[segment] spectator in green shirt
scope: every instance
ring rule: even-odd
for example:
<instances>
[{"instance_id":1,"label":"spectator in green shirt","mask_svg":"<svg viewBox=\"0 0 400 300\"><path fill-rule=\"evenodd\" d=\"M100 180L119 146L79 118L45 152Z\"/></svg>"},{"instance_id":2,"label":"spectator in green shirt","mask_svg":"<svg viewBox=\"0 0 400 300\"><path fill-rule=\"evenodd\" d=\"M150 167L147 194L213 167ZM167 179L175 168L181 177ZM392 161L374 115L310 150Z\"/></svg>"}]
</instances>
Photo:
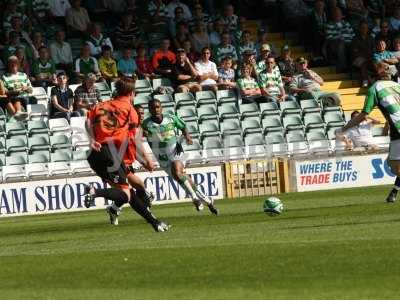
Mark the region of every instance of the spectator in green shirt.
<instances>
[{"instance_id":1,"label":"spectator in green shirt","mask_svg":"<svg viewBox=\"0 0 400 300\"><path fill-rule=\"evenodd\" d=\"M39 50L39 58L34 61L32 68L32 75L31 80L34 86L40 86L45 87L53 85L56 83L56 71L54 63L50 58L48 49L45 47L41 47Z\"/></svg>"}]
</instances>

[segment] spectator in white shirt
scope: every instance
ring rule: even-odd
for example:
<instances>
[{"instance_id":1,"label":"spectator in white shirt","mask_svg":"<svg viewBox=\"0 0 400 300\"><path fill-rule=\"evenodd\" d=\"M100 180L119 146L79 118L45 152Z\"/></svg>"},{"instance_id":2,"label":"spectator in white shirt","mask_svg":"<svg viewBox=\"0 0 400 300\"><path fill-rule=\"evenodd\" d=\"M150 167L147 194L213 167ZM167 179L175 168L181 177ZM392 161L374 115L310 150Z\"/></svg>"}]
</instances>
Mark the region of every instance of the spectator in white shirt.
<instances>
[{"instance_id":1,"label":"spectator in white shirt","mask_svg":"<svg viewBox=\"0 0 400 300\"><path fill-rule=\"evenodd\" d=\"M98 23L93 23L91 26L91 32L89 37L87 41L86 42L90 47L90 51L92 56L98 58L102 52L102 47L106 45L110 47L111 48L111 52L113 51L113 47L112 43L110 39L104 35L102 33L101 25Z\"/></svg>"},{"instance_id":2,"label":"spectator in white shirt","mask_svg":"<svg viewBox=\"0 0 400 300\"><path fill-rule=\"evenodd\" d=\"M343 133L338 133L338 139L345 142L347 150L352 150L356 147L365 147L373 150L377 149L377 145L374 144L372 132L372 127L380 123L379 121L371 117L367 116L365 120L358 125L348 130ZM358 111L354 111L351 115L351 119L355 118L361 113Z\"/></svg>"},{"instance_id":3,"label":"spectator in white shirt","mask_svg":"<svg viewBox=\"0 0 400 300\"><path fill-rule=\"evenodd\" d=\"M190 20L192 16L192 15L187 5L183 3L179 0L172 0L167 6L168 14L170 18L174 18L175 16L175 10L177 7L181 7L182 8L184 13L184 17L186 20Z\"/></svg>"},{"instance_id":4,"label":"spectator in white shirt","mask_svg":"<svg viewBox=\"0 0 400 300\"><path fill-rule=\"evenodd\" d=\"M65 42L65 32L62 30L58 30L55 35L55 41L50 46L51 56L54 62L57 69L65 70L68 74L72 71L73 59L71 47L69 43Z\"/></svg>"},{"instance_id":5,"label":"spectator in white shirt","mask_svg":"<svg viewBox=\"0 0 400 300\"><path fill-rule=\"evenodd\" d=\"M211 49L208 47L204 47L201 52L201 59L195 63L195 68L198 72L200 85L201 85L203 89L210 89L216 92L218 90L217 86L218 74L217 67L215 63L209 60L211 53Z\"/></svg>"}]
</instances>

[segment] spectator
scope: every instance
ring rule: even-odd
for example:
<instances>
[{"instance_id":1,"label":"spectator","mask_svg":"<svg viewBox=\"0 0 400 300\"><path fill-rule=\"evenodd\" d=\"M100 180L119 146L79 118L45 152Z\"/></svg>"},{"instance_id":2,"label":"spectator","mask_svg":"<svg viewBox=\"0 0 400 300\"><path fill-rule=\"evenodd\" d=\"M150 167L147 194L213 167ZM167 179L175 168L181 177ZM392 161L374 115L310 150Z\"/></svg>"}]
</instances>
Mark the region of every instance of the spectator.
<instances>
[{"instance_id":1,"label":"spectator","mask_svg":"<svg viewBox=\"0 0 400 300\"><path fill-rule=\"evenodd\" d=\"M30 47L26 50L28 50L27 53L28 57L31 61L35 60L39 58L39 49L43 47L46 47L46 44L43 38L43 36L41 32L39 31L35 31L32 36L32 43L30 43Z\"/></svg>"},{"instance_id":2,"label":"spectator","mask_svg":"<svg viewBox=\"0 0 400 300\"><path fill-rule=\"evenodd\" d=\"M200 53L204 47L209 47L210 43L208 34L206 30L206 26L202 23L198 22L200 23L196 23L195 29L193 35L192 33L191 42L194 50L198 53Z\"/></svg>"},{"instance_id":3,"label":"spectator","mask_svg":"<svg viewBox=\"0 0 400 300\"><path fill-rule=\"evenodd\" d=\"M62 26L64 29L65 25L65 20L67 12L71 7L69 1L61 0L49 0L50 8L51 15L52 15L54 20L57 24Z\"/></svg>"},{"instance_id":4,"label":"spectator","mask_svg":"<svg viewBox=\"0 0 400 300\"><path fill-rule=\"evenodd\" d=\"M102 52L102 47L106 45L110 47L112 53L113 49L113 46L110 39L109 38L104 36L101 31L101 25L98 23L93 23L91 26L91 33L88 40L86 42L90 47L90 54L95 57L99 57Z\"/></svg>"},{"instance_id":5,"label":"spectator","mask_svg":"<svg viewBox=\"0 0 400 300\"><path fill-rule=\"evenodd\" d=\"M174 80L176 87L177 92L192 92L194 93L202 89L196 80L198 73L195 68L190 61L186 54L184 49L177 49L177 60L175 64L173 70Z\"/></svg>"},{"instance_id":6,"label":"spectator","mask_svg":"<svg viewBox=\"0 0 400 300\"><path fill-rule=\"evenodd\" d=\"M359 32L353 40L351 45L352 55L352 65L360 70L361 74L362 84L363 87L368 87L369 81L368 68L370 64L373 52L374 46L374 39L370 36L367 22L361 22L359 26Z\"/></svg>"},{"instance_id":7,"label":"spectator","mask_svg":"<svg viewBox=\"0 0 400 300\"><path fill-rule=\"evenodd\" d=\"M210 26L211 20L210 16L208 14L204 13L202 7L200 3L197 3L196 5L195 3L193 16L189 21L189 26L191 31L194 32L197 23L201 23L205 25L207 29ZM222 26L222 21L221 24Z\"/></svg>"},{"instance_id":8,"label":"spectator","mask_svg":"<svg viewBox=\"0 0 400 300\"><path fill-rule=\"evenodd\" d=\"M314 99L324 103L324 105L340 105L340 99L338 94L334 93L325 92L321 90L321 87L324 83L323 79L315 72L309 69L308 68L308 63L306 59L302 57L299 57L296 62L297 62L297 72L290 84L290 92L297 95L298 100L309 99Z\"/></svg>"},{"instance_id":9,"label":"spectator","mask_svg":"<svg viewBox=\"0 0 400 300\"><path fill-rule=\"evenodd\" d=\"M234 9L233 5L229 4L225 6L222 17L221 18L222 22L231 32L236 30L238 26L238 16L234 14Z\"/></svg>"},{"instance_id":10,"label":"spectator","mask_svg":"<svg viewBox=\"0 0 400 300\"><path fill-rule=\"evenodd\" d=\"M169 14L168 10L166 6L163 2L162 0L153 0L149 2L148 6L148 10L149 14L152 19L152 21L153 25L162 24L168 23L169 18Z\"/></svg>"},{"instance_id":11,"label":"spectator","mask_svg":"<svg viewBox=\"0 0 400 300\"><path fill-rule=\"evenodd\" d=\"M74 102L72 90L68 86L68 79L67 75L63 72L62 72L57 75L57 81L56 86L51 89L51 97L50 95L51 103L51 107L50 118L66 118L69 122L71 117L76 117L80 116L79 112L73 110L73 106Z\"/></svg>"},{"instance_id":12,"label":"spectator","mask_svg":"<svg viewBox=\"0 0 400 300\"><path fill-rule=\"evenodd\" d=\"M7 32L10 33L11 31L15 31L18 35L21 40L21 42L28 44L26 45L31 45L32 43L31 39L27 31L24 30L22 26L22 21L20 17L16 16L14 16L11 20L11 27L9 31Z\"/></svg>"},{"instance_id":13,"label":"spectator","mask_svg":"<svg viewBox=\"0 0 400 300\"><path fill-rule=\"evenodd\" d=\"M243 66L246 65L251 69L251 77L256 78L258 77L256 70L257 66L256 58L255 56L255 52L252 52L248 50L246 50L243 54L241 67L239 69L238 67L237 73L238 77L241 77L241 71Z\"/></svg>"},{"instance_id":14,"label":"spectator","mask_svg":"<svg viewBox=\"0 0 400 300\"><path fill-rule=\"evenodd\" d=\"M311 26L312 42L314 55L319 58L323 57L321 52L324 40L324 32L327 21L327 17L325 11L325 2L322 0L316 0L311 15Z\"/></svg>"},{"instance_id":15,"label":"spectator","mask_svg":"<svg viewBox=\"0 0 400 300\"><path fill-rule=\"evenodd\" d=\"M175 50L176 49L182 48L184 47L183 44L185 41L190 39L189 29L188 28L186 23L184 22L179 22L177 26L177 32L175 36L173 41Z\"/></svg>"},{"instance_id":16,"label":"spectator","mask_svg":"<svg viewBox=\"0 0 400 300\"><path fill-rule=\"evenodd\" d=\"M400 7L396 7L393 13L392 17L390 17L389 22L390 22L390 26L391 30L395 32L399 30L400 28Z\"/></svg>"},{"instance_id":17,"label":"spectator","mask_svg":"<svg viewBox=\"0 0 400 300\"><path fill-rule=\"evenodd\" d=\"M117 68L119 74L126 77L130 77L132 78L136 77L136 73L138 68L135 61L132 57L132 50L129 48L125 48L122 53L122 58L118 61Z\"/></svg>"},{"instance_id":18,"label":"spectator","mask_svg":"<svg viewBox=\"0 0 400 300\"><path fill-rule=\"evenodd\" d=\"M357 28L357 26L362 20L366 20L368 15L368 11L365 5L363 0L346 0L347 12L347 14L349 18L349 20L353 26L353 28Z\"/></svg>"},{"instance_id":19,"label":"spectator","mask_svg":"<svg viewBox=\"0 0 400 300\"><path fill-rule=\"evenodd\" d=\"M167 5L168 15L170 18L174 18L175 16L175 11L178 7L182 9L183 13L183 17L187 20L190 20L192 16L192 15L187 5L183 3L179 0L171 0L169 4Z\"/></svg>"},{"instance_id":20,"label":"spectator","mask_svg":"<svg viewBox=\"0 0 400 300\"><path fill-rule=\"evenodd\" d=\"M374 143L372 132L372 127L381 123L379 121L368 116L367 116L365 120L358 125L346 131L342 134L337 137L345 143L348 150L352 150L356 147L366 147L367 149L376 150L380 148ZM359 115L360 111L354 111L351 115L351 119L353 119Z\"/></svg>"},{"instance_id":21,"label":"spectator","mask_svg":"<svg viewBox=\"0 0 400 300\"><path fill-rule=\"evenodd\" d=\"M233 39L233 40L236 45L240 44L242 37L244 31L246 31L246 25L247 21L245 17L239 17L238 20L238 24L236 29L233 33L232 31Z\"/></svg>"},{"instance_id":22,"label":"spectator","mask_svg":"<svg viewBox=\"0 0 400 300\"><path fill-rule=\"evenodd\" d=\"M170 28L169 28L171 36L175 37L176 36L179 24L186 23L187 21L183 16L183 10L181 7L177 7L175 10L175 17L171 19L170 20Z\"/></svg>"},{"instance_id":23,"label":"spectator","mask_svg":"<svg viewBox=\"0 0 400 300\"><path fill-rule=\"evenodd\" d=\"M21 43L18 33L14 31L11 31L9 34L9 40L7 44L5 46L3 50L3 55L4 61L7 61L9 57L15 55L15 51L19 48L23 49L25 57L27 53L26 48L23 43Z\"/></svg>"},{"instance_id":24,"label":"spectator","mask_svg":"<svg viewBox=\"0 0 400 300\"><path fill-rule=\"evenodd\" d=\"M79 83L80 82L81 82L87 74L92 73L94 73L99 79L101 76L97 60L95 57L90 56L90 46L87 44L82 47L80 57L76 60L75 65L75 75Z\"/></svg>"},{"instance_id":25,"label":"spectator","mask_svg":"<svg viewBox=\"0 0 400 300\"><path fill-rule=\"evenodd\" d=\"M3 18L3 28L5 31L12 30L12 21L15 17L16 18L20 21L21 24L25 24L28 20L27 16L21 12L17 10L17 5L16 1L8 1L7 0L5 9L2 14Z\"/></svg>"},{"instance_id":26,"label":"spectator","mask_svg":"<svg viewBox=\"0 0 400 300\"><path fill-rule=\"evenodd\" d=\"M266 67L266 62L268 58L271 54L271 48L269 44L263 44L261 47L260 51L261 55L260 54L261 59L257 63L255 67L255 70L257 74L258 74L263 71L266 70L267 66Z\"/></svg>"},{"instance_id":27,"label":"spectator","mask_svg":"<svg viewBox=\"0 0 400 300\"><path fill-rule=\"evenodd\" d=\"M228 57L226 57L222 59L222 64L221 62L222 67L218 69L218 87L221 89L229 89L234 88L236 87L235 78L235 72L233 68L232 67L233 63L232 58Z\"/></svg>"},{"instance_id":28,"label":"spectator","mask_svg":"<svg viewBox=\"0 0 400 300\"><path fill-rule=\"evenodd\" d=\"M30 81L28 77L25 73L19 72L19 64L17 56L10 56L8 59L8 72L2 76L2 80L5 88L7 92L7 98L0 102L4 105L3 108L7 110L9 114L19 121L28 117L27 113L23 111L23 107L25 107L29 102L29 95L32 91L32 86Z\"/></svg>"},{"instance_id":29,"label":"spectator","mask_svg":"<svg viewBox=\"0 0 400 300\"><path fill-rule=\"evenodd\" d=\"M256 48L255 44L251 39L251 35L249 31L246 30L242 32L241 39L238 49L239 55L241 57L245 51L249 51L254 53L256 52Z\"/></svg>"},{"instance_id":30,"label":"spectator","mask_svg":"<svg viewBox=\"0 0 400 300\"><path fill-rule=\"evenodd\" d=\"M277 52L275 48L269 41L268 34L264 29L260 29L258 33L258 40L256 44L256 48L257 54L258 59L264 59L265 55L264 51L269 51L270 54L274 54L274 56ZM268 45L269 50L264 50L262 49L264 45Z\"/></svg>"},{"instance_id":31,"label":"spectator","mask_svg":"<svg viewBox=\"0 0 400 300\"><path fill-rule=\"evenodd\" d=\"M386 50L386 44L384 40L382 39L383 40L378 40L376 47L376 51L373 55L373 61L374 63L383 62L389 65L389 71L392 77L396 76L397 74L397 70L396 65L398 62L398 60L392 52Z\"/></svg>"},{"instance_id":32,"label":"spectator","mask_svg":"<svg viewBox=\"0 0 400 300\"><path fill-rule=\"evenodd\" d=\"M68 34L72 36L79 37L85 36L88 29L90 23L90 19L87 10L81 6L81 0L72 0L71 3L72 7L67 11L66 18L66 22L68 29Z\"/></svg>"},{"instance_id":33,"label":"spectator","mask_svg":"<svg viewBox=\"0 0 400 300\"><path fill-rule=\"evenodd\" d=\"M203 89L210 89L216 92L218 88L217 87L218 73L217 68L215 63L209 60L211 56L211 48L206 47L201 50L201 58L195 63L195 67L198 73L199 77L200 84Z\"/></svg>"},{"instance_id":34,"label":"spectator","mask_svg":"<svg viewBox=\"0 0 400 300\"><path fill-rule=\"evenodd\" d=\"M400 62L400 38L396 38L395 40L394 38L393 45L393 49L394 51L392 53L396 59L397 58Z\"/></svg>"},{"instance_id":35,"label":"spectator","mask_svg":"<svg viewBox=\"0 0 400 300\"><path fill-rule=\"evenodd\" d=\"M347 67L347 58L350 44L354 36L353 30L350 24L343 20L343 16L341 11L338 7L335 11L334 9L333 21L326 24L325 34L326 42L327 55L332 64L336 64L337 70L339 72L346 71Z\"/></svg>"},{"instance_id":36,"label":"spectator","mask_svg":"<svg viewBox=\"0 0 400 300\"><path fill-rule=\"evenodd\" d=\"M74 100L74 107L76 111L78 111L81 116L86 116L87 112L95 105L99 102L101 102L100 91L96 88L95 83L97 78L95 74L91 73L85 74L85 79L82 85L78 86L75 91Z\"/></svg>"},{"instance_id":37,"label":"spectator","mask_svg":"<svg viewBox=\"0 0 400 300\"><path fill-rule=\"evenodd\" d=\"M176 57L174 53L173 52L169 50L170 46L170 40L168 39L164 39L161 44L161 48L156 51L153 55L152 60L152 65L155 71L155 73L167 77L171 75L173 65L174 65L176 61Z\"/></svg>"},{"instance_id":38,"label":"spectator","mask_svg":"<svg viewBox=\"0 0 400 300\"><path fill-rule=\"evenodd\" d=\"M192 45L190 40L185 40L183 44L183 47L187 56L191 62L192 63L194 64L198 59L198 54L192 49Z\"/></svg>"},{"instance_id":39,"label":"spectator","mask_svg":"<svg viewBox=\"0 0 400 300\"><path fill-rule=\"evenodd\" d=\"M291 56L291 51L289 46L287 45L282 46L281 55L277 60L277 65L279 69L283 83L285 83L284 84L286 88L291 81L295 73L296 67L293 59Z\"/></svg>"},{"instance_id":40,"label":"spectator","mask_svg":"<svg viewBox=\"0 0 400 300\"><path fill-rule=\"evenodd\" d=\"M33 78L32 76L31 80L34 86L41 86L45 88L56 83L56 71L54 63L50 58L49 52L46 47L41 47L39 50L39 58L33 62L32 68L32 72Z\"/></svg>"},{"instance_id":41,"label":"spectator","mask_svg":"<svg viewBox=\"0 0 400 300\"><path fill-rule=\"evenodd\" d=\"M118 74L116 61L112 58L111 46L105 45L103 46L102 47L102 54L98 62L99 64L99 69L103 78L109 82L114 81L118 79Z\"/></svg>"},{"instance_id":42,"label":"spectator","mask_svg":"<svg viewBox=\"0 0 400 300\"><path fill-rule=\"evenodd\" d=\"M387 20L382 20L380 25L380 29L379 33L375 36L375 42L377 42L379 40L384 40L388 49L392 49L392 45L394 37L394 33L393 32L390 28L389 21Z\"/></svg>"},{"instance_id":43,"label":"spectator","mask_svg":"<svg viewBox=\"0 0 400 300\"><path fill-rule=\"evenodd\" d=\"M33 0L32 3L32 11L33 15L38 23L43 26L43 25L46 26L50 20L51 13L50 12L50 5L49 0Z\"/></svg>"},{"instance_id":44,"label":"spectator","mask_svg":"<svg viewBox=\"0 0 400 300\"><path fill-rule=\"evenodd\" d=\"M225 57L231 57L235 64L237 62L238 58L236 51L236 48L232 45L230 35L227 31L222 36L222 43L217 47L216 52L216 60L219 65Z\"/></svg>"},{"instance_id":45,"label":"spectator","mask_svg":"<svg viewBox=\"0 0 400 300\"><path fill-rule=\"evenodd\" d=\"M255 78L251 76L251 70L250 66L244 64L241 68L241 72L242 76L238 79L237 83L242 99L242 103L265 102L268 100L263 96L262 95L261 90L259 85L255 79Z\"/></svg>"},{"instance_id":46,"label":"spectator","mask_svg":"<svg viewBox=\"0 0 400 300\"><path fill-rule=\"evenodd\" d=\"M275 63L275 59L273 56L269 56L265 62L266 64L266 69L259 73L259 85L261 89L262 95L270 102L279 102L289 100L295 100L294 97L286 95L283 84L280 74L275 71L276 64Z\"/></svg>"},{"instance_id":47,"label":"spectator","mask_svg":"<svg viewBox=\"0 0 400 300\"><path fill-rule=\"evenodd\" d=\"M139 46L138 48L136 60L136 64L138 68L139 79L140 78L144 78L148 80L149 80L155 77L154 69L152 65L148 59L146 53L146 48L143 46Z\"/></svg>"},{"instance_id":48,"label":"spectator","mask_svg":"<svg viewBox=\"0 0 400 300\"><path fill-rule=\"evenodd\" d=\"M115 41L118 48L120 49L129 47L130 48L136 48L140 42L140 37L141 33L139 28L131 13L125 13L122 18L115 30Z\"/></svg>"},{"instance_id":49,"label":"spectator","mask_svg":"<svg viewBox=\"0 0 400 300\"><path fill-rule=\"evenodd\" d=\"M379 21L384 17L385 9L383 1L385 0L367 0L366 3L369 14L374 20L379 22Z\"/></svg>"},{"instance_id":50,"label":"spectator","mask_svg":"<svg viewBox=\"0 0 400 300\"><path fill-rule=\"evenodd\" d=\"M27 74L28 76L31 74L30 65L28 61L25 56L25 53L24 48L16 48L15 55L18 59L19 63L19 72L21 72Z\"/></svg>"},{"instance_id":51,"label":"spectator","mask_svg":"<svg viewBox=\"0 0 400 300\"><path fill-rule=\"evenodd\" d=\"M58 30L55 35L55 41L50 46L51 56L54 62L57 69L63 70L69 73L72 71L73 59L71 47L69 43L65 42L65 31L61 30Z\"/></svg>"},{"instance_id":52,"label":"spectator","mask_svg":"<svg viewBox=\"0 0 400 300\"><path fill-rule=\"evenodd\" d=\"M216 47L217 46L221 43L222 35L224 31L224 26L221 20L219 18L217 21L216 19L213 25L213 30L210 32L209 37L209 41L212 47Z\"/></svg>"}]
</instances>

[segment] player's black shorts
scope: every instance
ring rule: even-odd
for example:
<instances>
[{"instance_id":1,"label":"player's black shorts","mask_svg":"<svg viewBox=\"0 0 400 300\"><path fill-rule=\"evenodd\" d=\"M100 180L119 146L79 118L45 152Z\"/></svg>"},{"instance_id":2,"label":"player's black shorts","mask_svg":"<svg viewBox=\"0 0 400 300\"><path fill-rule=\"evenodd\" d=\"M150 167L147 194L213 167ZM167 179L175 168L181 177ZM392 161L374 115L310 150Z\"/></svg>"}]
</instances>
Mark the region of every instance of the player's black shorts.
<instances>
[{"instance_id":1,"label":"player's black shorts","mask_svg":"<svg viewBox=\"0 0 400 300\"><path fill-rule=\"evenodd\" d=\"M103 144L99 152L92 150L90 154L87 159L91 167L98 176L105 181L111 184L114 184L122 186L128 186L127 177L127 170L125 165L123 161L117 155L113 156L107 144Z\"/></svg>"}]
</instances>

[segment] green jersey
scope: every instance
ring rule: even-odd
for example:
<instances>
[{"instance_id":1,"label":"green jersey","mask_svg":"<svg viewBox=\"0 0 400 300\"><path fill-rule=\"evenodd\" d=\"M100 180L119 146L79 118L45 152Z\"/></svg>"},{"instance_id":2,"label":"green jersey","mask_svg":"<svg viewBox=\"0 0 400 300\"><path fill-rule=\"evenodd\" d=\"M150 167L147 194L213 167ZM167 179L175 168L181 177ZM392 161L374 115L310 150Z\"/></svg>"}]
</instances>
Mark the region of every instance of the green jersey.
<instances>
[{"instance_id":1,"label":"green jersey","mask_svg":"<svg viewBox=\"0 0 400 300\"><path fill-rule=\"evenodd\" d=\"M364 107L362 111L368 114L377 106L380 110L388 122L390 126L390 136L391 140L395 140L400 139L400 85L394 81L386 80L379 80L372 85L369 89L366 97Z\"/></svg>"},{"instance_id":2,"label":"green jersey","mask_svg":"<svg viewBox=\"0 0 400 300\"><path fill-rule=\"evenodd\" d=\"M163 118L161 123L156 122L150 117L144 120L142 124L142 127L147 137L147 140L151 148L160 161L168 161L172 159L177 153L177 149L178 135L177 130L182 130L186 128L186 124L182 119L175 115L171 114L163 114Z\"/></svg>"}]
</instances>

